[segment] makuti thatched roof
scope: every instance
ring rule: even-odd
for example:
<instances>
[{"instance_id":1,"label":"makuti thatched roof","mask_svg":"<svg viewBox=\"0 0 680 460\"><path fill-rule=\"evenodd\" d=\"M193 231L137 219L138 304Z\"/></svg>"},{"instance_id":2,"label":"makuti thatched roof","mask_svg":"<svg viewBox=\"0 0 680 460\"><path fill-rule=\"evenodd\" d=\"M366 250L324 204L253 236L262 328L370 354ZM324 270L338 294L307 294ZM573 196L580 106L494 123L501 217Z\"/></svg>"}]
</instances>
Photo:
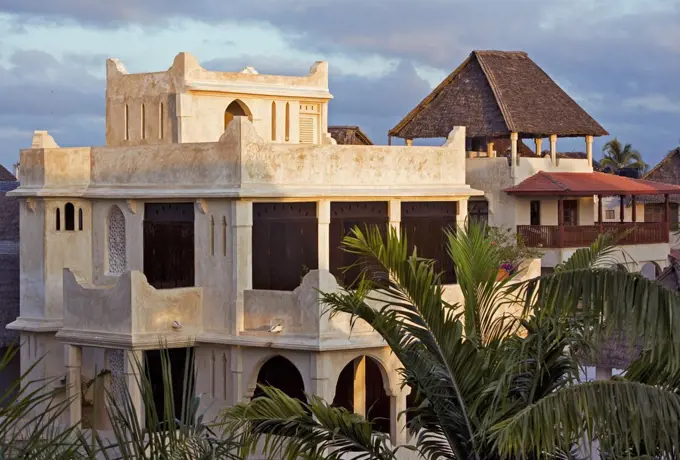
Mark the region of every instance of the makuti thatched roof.
<instances>
[{"instance_id":1,"label":"makuti thatched roof","mask_svg":"<svg viewBox=\"0 0 680 460\"><path fill-rule=\"evenodd\" d=\"M660 162L643 175L642 179L671 184L680 185L680 146L668 152L668 153ZM657 196L646 196L638 198L638 202L643 203L663 203L665 198ZM680 203L680 194L670 194L670 201L676 203Z\"/></svg>"},{"instance_id":2,"label":"makuti thatched roof","mask_svg":"<svg viewBox=\"0 0 680 460\"><path fill-rule=\"evenodd\" d=\"M329 126L328 130L332 137L338 144L355 145L373 145L373 142L368 137L358 126Z\"/></svg>"},{"instance_id":3,"label":"makuti thatched roof","mask_svg":"<svg viewBox=\"0 0 680 460\"><path fill-rule=\"evenodd\" d=\"M425 138L446 138L454 126L466 126L468 137L506 137L513 131L525 137L547 137L554 134L563 137L600 136L609 134L571 98L537 65L523 52L487 51L473 51L466 60L400 122L387 134L404 139Z\"/></svg>"}]
</instances>

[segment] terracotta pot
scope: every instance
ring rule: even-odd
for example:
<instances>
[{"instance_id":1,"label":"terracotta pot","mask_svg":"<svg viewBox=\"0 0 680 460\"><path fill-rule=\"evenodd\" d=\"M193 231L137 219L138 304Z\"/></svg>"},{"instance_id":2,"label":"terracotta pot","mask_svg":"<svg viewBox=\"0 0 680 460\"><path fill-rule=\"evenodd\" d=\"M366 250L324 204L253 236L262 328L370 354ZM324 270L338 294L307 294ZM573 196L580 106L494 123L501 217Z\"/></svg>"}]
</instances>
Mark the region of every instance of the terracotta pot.
<instances>
[{"instance_id":1,"label":"terracotta pot","mask_svg":"<svg viewBox=\"0 0 680 460\"><path fill-rule=\"evenodd\" d=\"M496 277L496 281L501 281L507 279L509 276L508 272L504 269L502 268L500 268L497 273Z\"/></svg>"}]
</instances>

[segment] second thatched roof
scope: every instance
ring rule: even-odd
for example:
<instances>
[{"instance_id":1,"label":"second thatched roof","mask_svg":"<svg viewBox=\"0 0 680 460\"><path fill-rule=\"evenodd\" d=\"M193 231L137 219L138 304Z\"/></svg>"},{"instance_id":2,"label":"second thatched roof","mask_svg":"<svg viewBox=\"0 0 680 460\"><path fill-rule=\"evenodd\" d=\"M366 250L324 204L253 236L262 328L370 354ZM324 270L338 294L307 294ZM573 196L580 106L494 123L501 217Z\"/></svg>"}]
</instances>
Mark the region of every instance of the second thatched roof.
<instances>
[{"instance_id":1,"label":"second thatched roof","mask_svg":"<svg viewBox=\"0 0 680 460\"><path fill-rule=\"evenodd\" d=\"M466 60L400 122L387 134L404 139L427 138L446 138L454 126L466 126L468 137L506 137L513 131L525 137L547 137L554 134L562 137L601 136L609 133L588 114L547 75L525 52L487 51L473 51Z\"/></svg>"}]
</instances>

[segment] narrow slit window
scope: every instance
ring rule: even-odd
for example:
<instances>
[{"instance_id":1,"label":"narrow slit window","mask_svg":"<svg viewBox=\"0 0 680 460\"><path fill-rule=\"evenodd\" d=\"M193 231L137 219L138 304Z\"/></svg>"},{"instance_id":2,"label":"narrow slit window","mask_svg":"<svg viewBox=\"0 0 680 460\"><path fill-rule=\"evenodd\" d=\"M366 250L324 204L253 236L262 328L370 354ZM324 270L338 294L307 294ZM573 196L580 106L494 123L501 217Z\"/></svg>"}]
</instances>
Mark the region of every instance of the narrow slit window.
<instances>
[{"instance_id":1,"label":"narrow slit window","mask_svg":"<svg viewBox=\"0 0 680 460\"><path fill-rule=\"evenodd\" d=\"M286 102L285 121L285 140L286 142L290 141L290 104Z\"/></svg>"},{"instance_id":2,"label":"narrow slit window","mask_svg":"<svg viewBox=\"0 0 680 460\"><path fill-rule=\"evenodd\" d=\"M140 125L141 131L141 137L142 139L146 139L146 117L145 104L141 104L141 127Z\"/></svg>"},{"instance_id":3,"label":"narrow slit window","mask_svg":"<svg viewBox=\"0 0 680 460\"><path fill-rule=\"evenodd\" d=\"M227 252L227 225L226 218L224 215L222 218L222 238L223 256L225 256L226 258Z\"/></svg>"},{"instance_id":4,"label":"narrow slit window","mask_svg":"<svg viewBox=\"0 0 680 460\"><path fill-rule=\"evenodd\" d=\"M210 250L211 256L215 256L215 240L214 236L215 230L215 224L213 216L211 216L210 219L210 236L209 234L210 242Z\"/></svg>"},{"instance_id":5,"label":"narrow slit window","mask_svg":"<svg viewBox=\"0 0 680 460\"><path fill-rule=\"evenodd\" d=\"M159 138L162 139L164 138L164 106L162 102L161 102L159 106Z\"/></svg>"},{"instance_id":6,"label":"narrow slit window","mask_svg":"<svg viewBox=\"0 0 680 460\"><path fill-rule=\"evenodd\" d=\"M60 231L61 229L61 212L60 208L57 208L56 211L56 223L55 227L57 231Z\"/></svg>"},{"instance_id":7,"label":"narrow slit window","mask_svg":"<svg viewBox=\"0 0 680 460\"><path fill-rule=\"evenodd\" d=\"M65 225L65 231L75 231L75 208L73 204L69 202L70 203L66 203L64 211Z\"/></svg>"},{"instance_id":8,"label":"narrow slit window","mask_svg":"<svg viewBox=\"0 0 680 460\"><path fill-rule=\"evenodd\" d=\"M125 130L124 138L125 140L129 140L129 108L128 104L125 104L124 111L124 132Z\"/></svg>"},{"instance_id":9,"label":"narrow slit window","mask_svg":"<svg viewBox=\"0 0 680 460\"><path fill-rule=\"evenodd\" d=\"M276 141L276 125L277 121L276 116L276 103L272 101L271 128L271 137L272 141Z\"/></svg>"},{"instance_id":10,"label":"narrow slit window","mask_svg":"<svg viewBox=\"0 0 680 460\"><path fill-rule=\"evenodd\" d=\"M82 231L83 229L83 212L82 208L79 208L78 215L78 227L79 231Z\"/></svg>"}]
</instances>

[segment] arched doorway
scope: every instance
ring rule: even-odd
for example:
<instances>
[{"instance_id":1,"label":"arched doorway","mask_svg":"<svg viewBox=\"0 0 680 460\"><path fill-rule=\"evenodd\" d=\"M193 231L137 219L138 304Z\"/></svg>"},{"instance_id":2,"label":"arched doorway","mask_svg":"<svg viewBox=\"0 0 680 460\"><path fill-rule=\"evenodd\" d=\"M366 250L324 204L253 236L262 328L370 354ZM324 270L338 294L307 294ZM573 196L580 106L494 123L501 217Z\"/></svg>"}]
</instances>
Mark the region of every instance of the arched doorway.
<instances>
[{"instance_id":1,"label":"arched doorway","mask_svg":"<svg viewBox=\"0 0 680 460\"><path fill-rule=\"evenodd\" d=\"M385 385L379 363L370 357L362 356L355 359L345 366L339 375L333 405L337 407L343 407L349 411L358 413L373 423L376 431L390 433L390 399L385 390Z\"/></svg>"},{"instance_id":2,"label":"arched doorway","mask_svg":"<svg viewBox=\"0 0 680 460\"><path fill-rule=\"evenodd\" d=\"M252 114L245 103L237 99L230 103L227 107L224 114L224 127L225 131L229 124L235 116L246 116L252 122Z\"/></svg>"},{"instance_id":3,"label":"arched doorway","mask_svg":"<svg viewBox=\"0 0 680 460\"><path fill-rule=\"evenodd\" d=\"M259 385L269 386L276 388L292 398L298 399L303 402L307 401L305 394L304 382L300 373L294 364L284 357L279 355L271 358L264 363L260 369L257 379L258 386L254 392L253 399L265 395Z\"/></svg>"}]
</instances>

